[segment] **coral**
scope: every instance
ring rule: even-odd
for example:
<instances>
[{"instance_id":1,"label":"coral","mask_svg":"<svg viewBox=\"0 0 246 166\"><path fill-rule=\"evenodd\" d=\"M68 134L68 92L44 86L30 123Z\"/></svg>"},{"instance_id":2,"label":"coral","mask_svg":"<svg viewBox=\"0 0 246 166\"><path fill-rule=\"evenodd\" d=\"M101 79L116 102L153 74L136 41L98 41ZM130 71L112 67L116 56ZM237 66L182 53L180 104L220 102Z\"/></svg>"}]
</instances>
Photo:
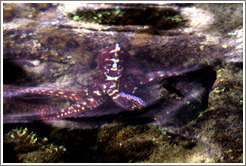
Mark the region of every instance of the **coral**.
<instances>
[{"instance_id":1,"label":"coral","mask_svg":"<svg viewBox=\"0 0 246 166\"><path fill-rule=\"evenodd\" d=\"M33 132L29 132L27 128L21 129L23 128L15 128L17 129L12 129L11 131L4 135L4 143L9 144L14 144L15 146L15 151L22 152L26 152L37 149L41 144L46 142L47 140L47 138L43 138L43 139L37 137L37 135Z\"/></svg>"},{"instance_id":2,"label":"coral","mask_svg":"<svg viewBox=\"0 0 246 166\"><path fill-rule=\"evenodd\" d=\"M39 138L33 131L31 132L26 128L19 128L13 129L4 135L5 156L11 157L10 154L14 155L16 156L11 156L16 158L17 162L31 163L38 162L62 162L61 158L66 150L67 149L62 146L57 146L53 144L48 144L48 140L45 136L45 138ZM7 160L7 163L9 159L5 159L5 163ZM13 149L14 153L9 150ZM7 150L6 148L11 148Z\"/></svg>"},{"instance_id":3,"label":"coral","mask_svg":"<svg viewBox=\"0 0 246 166\"><path fill-rule=\"evenodd\" d=\"M58 146L51 144L50 145L42 146L40 150L18 155L18 160L24 163L49 163L60 162L64 161L61 159L63 158L66 151L66 150L67 149L62 146Z\"/></svg>"}]
</instances>

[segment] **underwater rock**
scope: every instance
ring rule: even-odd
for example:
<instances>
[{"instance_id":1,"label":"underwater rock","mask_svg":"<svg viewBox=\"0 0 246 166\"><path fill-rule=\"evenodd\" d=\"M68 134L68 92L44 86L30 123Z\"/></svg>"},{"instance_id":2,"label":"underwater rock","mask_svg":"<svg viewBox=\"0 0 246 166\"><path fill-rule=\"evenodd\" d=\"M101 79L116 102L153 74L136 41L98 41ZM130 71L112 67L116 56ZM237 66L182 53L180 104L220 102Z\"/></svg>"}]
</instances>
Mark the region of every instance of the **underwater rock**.
<instances>
[{"instance_id":1,"label":"underwater rock","mask_svg":"<svg viewBox=\"0 0 246 166\"><path fill-rule=\"evenodd\" d=\"M97 56L108 46L117 43L125 47L141 64L135 66L148 70L156 67L167 70L173 67L176 71L181 69L212 65L213 69L205 67L206 70L199 70L192 74L173 78L160 82L164 86L154 85L148 89L155 97L164 96L164 100L160 101L157 105L147 109L147 118L136 113L124 114L117 117L106 117L106 122L113 122L103 126L100 132L94 128L90 136L79 137L76 133L74 138L91 140L90 148L80 150L92 158L81 160L81 156L68 159L64 162L106 162L156 162L204 162L208 163L221 162L243 162L242 120L243 114L242 84L243 42L242 36L243 4L119 4L95 4L81 3L75 4L4 4L3 45L4 67L4 83L25 87L31 86L80 90L88 86L96 80L98 72L96 61ZM173 136L167 143L161 127L157 132L163 135L163 139L152 133L140 135L137 129L132 129L129 124L135 125L150 122L149 116L153 121L153 114L157 115L156 122L163 125L176 134L168 134ZM95 118L97 117L75 122L60 121L52 125L60 127L87 128L105 123L105 117ZM126 13L136 8L143 17L145 8L151 13L147 26L141 22L131 23L126 20L135 20ZM96 135L103 132L107 140L101 137L105 145L98 143L100 147L97 152L87 150L96 148ZM4 114L16 113L14 107L4 103ZM14 162L35 162L31 153L25 160L21 155L21 161L13 158ZM189 117L182 113L183 108L176 105L177 101L181 102L187 112L196 110L189 115L197 115ZM72 152L79 142L76 140L69 148L69 154L76 155ZM125 140L115 140L114 137L125 133ZM63 162L62 159L48 161L40 158L39 162ZM123 159L117 154L122 147L126 147L130 150L123 149ZM218 74L214 85L210 75L214 76L215 70ZM184 98L183 94L191 94L192 99L190 105L189 98ZM112 14L112 18L106 18L107 10ZM169 117L167 110L181 110L175 111ZM6 77L12 69L14 74L10 78ZM127 18L115 23L114 20L123 17ZM124 130L118 125L122 123L126 124ZM29 112L33 110L23 109L22 111ZM38 156L45 156L42 151ZM88 130L78 130L83 133ZM129 156L129 151L135 154ZM144 150L146 144L148 152ZM154 128L151 122L150 129ZM198 107L200 102L203 107ZM133 117L130 121L127 117ZM47 125L40 123L42 127ZM86 140L80 142L86 144ZM102 159L101 154L106 157ZM5 127L11 124L4 124ZM208 94L210 88L212 92ZM69 130L64 129L65 133ZM12 156L16 155L14 151Z\"/></svg>"}]
</instances>

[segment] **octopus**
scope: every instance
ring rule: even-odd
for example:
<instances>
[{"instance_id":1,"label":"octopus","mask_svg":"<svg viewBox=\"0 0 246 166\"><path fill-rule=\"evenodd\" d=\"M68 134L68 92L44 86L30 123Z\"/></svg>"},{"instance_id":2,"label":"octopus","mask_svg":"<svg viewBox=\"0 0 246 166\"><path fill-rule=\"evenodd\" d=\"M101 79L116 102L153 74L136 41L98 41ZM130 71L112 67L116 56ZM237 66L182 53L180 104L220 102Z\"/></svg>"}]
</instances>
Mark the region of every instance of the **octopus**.
<instances>
[{"instance_id":1,"label":"octopus","mask_svg":"<svg viewBox=\"0 0 246 166\"><path fill-rule=\"evenodd\" d=\"M99 71L97 80L95 81L94 85L81 90L77 90L59 89L39 87L24 87L9 85L4 85L3 88L5 102L11 103L23 107L29 108L40 114L42 121L49 121L60 120L68 118L73 118L86 116L105 103L109 101L122 110L132 112L141 110L149 106L152 102L147 101L137 94L138 89L147 85L150 85L165 79L182 75L198 70L200 68L192 68L175 71L158 70L147 73L139 69L128 68L128 64L132 59L132 55L123 47L117 43L104 49L97 58L97 63ZM60 98L71 102L72 104L62 108L54 105L50 105L32 104L14 100L15 97L26 95L47 96Z\"/></svg>"}]
</instances>

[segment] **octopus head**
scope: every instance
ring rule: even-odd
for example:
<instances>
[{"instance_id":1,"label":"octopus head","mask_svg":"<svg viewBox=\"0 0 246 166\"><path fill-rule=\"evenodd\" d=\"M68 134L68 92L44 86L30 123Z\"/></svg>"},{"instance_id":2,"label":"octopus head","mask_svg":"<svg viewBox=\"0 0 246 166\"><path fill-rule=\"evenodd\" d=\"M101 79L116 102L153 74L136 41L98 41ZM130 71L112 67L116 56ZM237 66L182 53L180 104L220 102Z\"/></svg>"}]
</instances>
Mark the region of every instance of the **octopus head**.
<instances>
[{"instance_id":1,"label":"octopus head","mask_svg":"<svg viewBox=\"0 0 246 166\"><path fill-rule=\"evenodd\" d=\"M98 56L97 60L98 66L101 71L106 76L106 80L113 81L117 81L121 76L121 74L124 69L124 67L126 63L129 58L130 54L125 50L118 45L120 44L116 44L114 45L109 47L104 50L101 55Z\"/></svg>"}]
</instances>

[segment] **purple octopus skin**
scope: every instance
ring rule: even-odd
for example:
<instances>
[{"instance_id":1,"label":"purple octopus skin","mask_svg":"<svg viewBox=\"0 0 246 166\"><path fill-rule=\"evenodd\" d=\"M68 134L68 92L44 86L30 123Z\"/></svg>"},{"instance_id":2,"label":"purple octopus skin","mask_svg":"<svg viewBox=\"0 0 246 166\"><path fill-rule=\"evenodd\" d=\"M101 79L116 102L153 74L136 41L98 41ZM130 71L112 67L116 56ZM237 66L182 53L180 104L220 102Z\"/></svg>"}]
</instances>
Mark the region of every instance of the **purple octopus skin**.
<instances>
[{"instance_id":1,"label":"purple octopus skin","mask_svg":"<svg viewBox=\"0 0 246 166\"><path fill-rule=\"evenodd\" d=\"M97 61L98 67L100 71L95 85L82 90L77 90L57 89L37 87L23 87L8 85L3 85L4 99L7 102L31 109L40 113L43 120L48 121L57 120L72 117L82 116L90 111L99 107L110 98L115 104L125 110L133 111L136 110L140 110L148 106L148 102L135 95L136 90L140 87L169 77L178 76L198 69L187 69L175 72L173 71L156 71L146 74L140 70L132 69L128 69L126 65L131 58L132 57L127 50L123 48L118 44L116 44L107 48L98 56ZM23 96L24 95L38 95L58 97L62 99L68 100L74 103L65 108L60 108L50 105L40 105L30 104L12 100L13 97ZM130 75L134 77L134 84L126 82Z\"/></svg>"}]
</instances>

